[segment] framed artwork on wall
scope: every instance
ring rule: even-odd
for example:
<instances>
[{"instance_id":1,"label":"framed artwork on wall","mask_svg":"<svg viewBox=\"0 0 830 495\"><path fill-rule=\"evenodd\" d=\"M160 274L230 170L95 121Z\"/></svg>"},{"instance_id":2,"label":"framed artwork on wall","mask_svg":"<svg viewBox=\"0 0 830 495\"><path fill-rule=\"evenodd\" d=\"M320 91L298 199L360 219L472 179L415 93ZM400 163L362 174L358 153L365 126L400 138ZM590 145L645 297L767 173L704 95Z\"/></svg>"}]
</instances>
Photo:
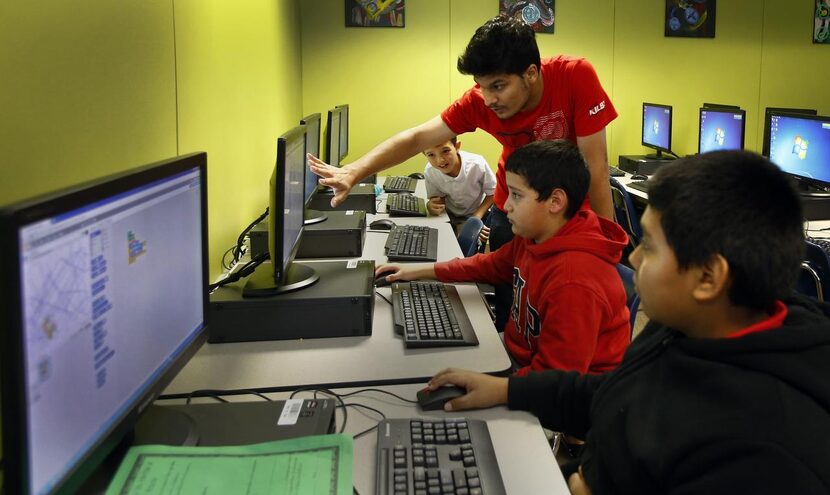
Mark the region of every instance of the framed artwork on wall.
<instances>
[{"instance_id":1,"label":"framed artwork on wall","mask_svg":"<svg viewBox=\"0 0 830 495\"><path fill-rule=\"evenodd\" d=\"M547 33L554 33L555 4L555 0L499 0L499 13L505 15L521 20L532 27L536 32Z\"/></svg>"},{"instance_id":2,"label":"framed artwork on wall","mask_svg":"<svg viewBox=\"0 0 830 495\"><path fill-rule=\"evenodd\" d=\"M830 0L816 0L815 11L813 35L813 43L820 44L830 44Z\"/></svg>"},{"instance_id":3,"label":"framed artwork on wall","mask_svg":"<svg viewBox=\"0 0 830 495\"><path fill-rule=\"evenodd\" d=\"M665 27L664 36L669 37L715 38L716 0L666 0Z\"/></svg>"},{"instance_id":4,"label":"framed artwork on wall","mask_svg":"<svg viewBox=\"0 0 830 495\"><path fill-rule=\"evenodd\" d=\"M392 27L401 28L405 27L405 0L345 0L345 23L346 27Z\"/></svg>"}]
</instances>

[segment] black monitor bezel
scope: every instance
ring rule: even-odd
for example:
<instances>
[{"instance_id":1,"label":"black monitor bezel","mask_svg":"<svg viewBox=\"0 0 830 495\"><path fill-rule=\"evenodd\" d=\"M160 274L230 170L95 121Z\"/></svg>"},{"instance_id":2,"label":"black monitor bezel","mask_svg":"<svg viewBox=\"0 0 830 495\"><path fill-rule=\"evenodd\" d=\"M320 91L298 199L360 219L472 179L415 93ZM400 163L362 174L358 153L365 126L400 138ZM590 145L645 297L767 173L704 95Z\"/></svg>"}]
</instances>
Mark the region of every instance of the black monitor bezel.
<instances>
[{"instance_id":1,"label":"black monitor bezel","mask_svg":"<svg viewBox=\"0 0 830 495\"><path fill-rule=\"evenodd\" d=\"M332 153L332 123L334 115L338 115L337 135L338 141L338 152L340 148L339 144L340 130L340 126L342 121L342 117L341 113L336 107L327 111L327 119L325 135L326 148L326 152L324 161L328 164L339 168L341 166L339 153Z\"/></svg>"},{"instance_id":2,"label":"black monitor bezel","mask_svg":"<svg viewBox=\"0 0 830 495\"><path fill-rule=\"evenodd\" d=\"M339 152L339 160L342 161L348 155L349 149L349 104L343 104L335 106L335 109L340 111L340 129Z\"/></svg>"},{"instance_id":3,"label":"black monitor bezel","mask_svg":"<svg viewBox=\"0 0 830 495\"><path fill-rule=\"evenodd\" d=\"M306 153L310 153L308 146L308 140L310 124L316 122L317 128L317 138L318 148L316 157L320 159L321 137L322 124L321 119L321 115L319 112L308 115L300 120L300 125L304 125L306 128ZM308 206L314 196L314 191L306 195L308 191L308 182L312 177L316 185L318 183L317 176L306 167L304 179L304 203L306 207Z\"/></svg>"},{"instance_id":4,"label":"black monitor bezel","mask_svg":"<svg viewBox=\"0 0 830 495\"><path fill-rule=\"evenodd\" d=\"M741 137L740 148L741 150L745 149L746 127L746 111L738 107L730 106L704 106L699 109L698 132L699 132L698 141L698 153L701 153L701 133L703 112L713 112L735 114L741 114Z\"/></svg>"},{"instance_id":5,"label":"black monitor bezel","mask_svg":"<svg viewBox=\"0 0 830 495\"><path fill-rule=\"evenodd\" d=\"M781 170L790 177L794 179L805 191L812 187L824 191L830 190L830 181L825 181L811 177L804 176L787 171L782 168ZM830 116L803 114L798 114L772 111L769 112L770 122L773 116L781 116L791 118L802 119L816 121L830 122ZM769 155L770 140L772 136L768 136L765 146L767 149L767 155Z\"/></svg>"},{"instance_id":6,"label":"black monitor bezel","mask_svg":"<svg viewBox=\"0 0 830 495\"><path fill-rule=\"evenodd\" d=\"M645 147L661 152L665 152L670 154L674 154L671 149L672 143L673 113L673 107L669 105L647 102L643 102L641 117L641 144ZM646 106L661 108L669 110L669 114L668 147L664 148L658 145L647 143L644 138L645 130L645 112Z\"/></svg>"},{"instance_id":7,"label":"black monitor bezel","mask_svg":"<svg viewBox=\"0 0 830 495\"><path fill-rule=\"evenodd\" d=\"M274 282L279 286L285 282L285 275L295 258L303 232L302 221L300 222L301 227L288 255L284 259L282 249L285 233L285 228L277 229L277 221L278 213L284 211L286 204L285 175L289 171L285 165L286 151L288 142L295 139L302 139L304 150L303 156L305 156L305 135L306 129L304 125L298 125L281 135L277 140L277 153L275 167L269 185L271 190L269 195L268 235L269 253L273 267L273 274ZM303 194L305 194L305 184L303 184ZM299 216L304 217L304 210ZM276 253L281 255L275 258Z\"/></svg>"},{"instance_id":8,"label":"black monitor bezel","mask_svg":"<svg viewBox=\"0 0 830 495\"><path fill-rule=\"evenodd\" d=\"M702 105L703 108L710 109L730 109L739 110L741 106L737 105L726 104L714 103L710 103L704 102Z\"/></svg>"},{"instance_id":9,"label":"black monitor bezel","mask_svg":"<svg viewBox=\"0 0 830 495\"><path fill-rule=\"evenodd\" d=\"M770 145L769 141L770 137L770 129L771 117L773 113L780 115L793 115L797 116L804 115L818 116L817 110L813 109L790 108L784 107L766 107L764 116L762 146L762 156L769 158L770 152Z\"/></svg>"},{"instance_id":10,"label":"black monitor bezel","mask_svg":"<svg viewBox=\"0 0 830 495\"><path fill-rule=\"evenodd\" d=\"M18 260L20 255L19 227L77 209L159 180L198 168L201 176L200 185L201 207L203 306L204 324L202 330L176 359L167 362L166 367L157 380L117 419L113 425L57 483L53 491L73 492L85 481L133 428L145 408L151 404L206 341L208 324L208 302L207 169L207 155L203 151L161 161L10 205L0 209L0 255L6 260ZM21 309L20 279L21 273L18 263L7 263L7 268L0 273L0 286L5 297L0 298L0 402L3 406L2 421L5 489L10 493L28 493L30 479L28 460L29 454L26 421L26 398L24 361L23 315Z\"/></svg>"}]
</instances>

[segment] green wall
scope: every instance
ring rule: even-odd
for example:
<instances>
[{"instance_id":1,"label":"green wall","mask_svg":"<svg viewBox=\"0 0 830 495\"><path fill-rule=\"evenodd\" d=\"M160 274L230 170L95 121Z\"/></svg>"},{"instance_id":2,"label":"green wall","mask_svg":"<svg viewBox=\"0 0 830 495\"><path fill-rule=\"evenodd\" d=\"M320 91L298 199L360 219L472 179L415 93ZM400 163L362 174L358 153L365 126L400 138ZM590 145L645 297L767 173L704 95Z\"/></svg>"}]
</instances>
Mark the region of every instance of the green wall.
<instances>
[{"instance_id":1,"label":"green wall","mask_svg":"<svg viewBox=\"0 0 830 495\"><path fill-rule=\"evenodd\" d=\"M85 2L5 0L0 6L0 204L6 203L176 155L201 150L209 155L209 217L211 277L219 276L221 254L234 243L239 231L267 206L267 182L274 165L277 136L298 122L301 114L300 15L296 0L249 0L241 3L218 0L132 0L115 2L99 0Z\"/></svg>"},{"instance_id":2,"label":"green wall","mask_svg":"<svg viewBox=\"0 0 830 495\"><path fill-rule=\"evenodd\" d=\"M697 152L697 110L703 102L737 104L747 110L747 149L760 150L764 106L813 107L823 114L830 113L826 89L830 73L830 47L811 44L813 0L736 0L718 3L715 39L666 38L663 34L664 2L653 0L557 0L556 5L556 33L536 35L543 57L563 53L587 57L594 65L621 116L608 127L609 156L613 164L619 154L640 154L648 151L640 145L642 101L670 104L674 107L673 149L680 155ZM473 84L471 77L458 74L454 64L477 26L497 13L497 1L457 0L406 2L406 28L345 28L342 0L303 1L303 110L323 112L338 102L351 104L351 152L346 164L391 134L435 116ZM484 154L494 167L501 148L495 140L481 132L461 137L465 149ZM393 169L393 174L421 170L426 162L420 155Z\"/></svg>"}]
</instances>

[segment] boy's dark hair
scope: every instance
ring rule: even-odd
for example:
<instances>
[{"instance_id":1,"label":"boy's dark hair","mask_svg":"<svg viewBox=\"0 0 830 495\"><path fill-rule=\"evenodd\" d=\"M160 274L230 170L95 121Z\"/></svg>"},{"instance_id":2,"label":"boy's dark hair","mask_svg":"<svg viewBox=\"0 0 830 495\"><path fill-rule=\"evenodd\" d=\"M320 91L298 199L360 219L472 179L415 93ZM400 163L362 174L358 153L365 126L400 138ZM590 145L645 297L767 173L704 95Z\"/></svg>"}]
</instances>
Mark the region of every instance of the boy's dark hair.
<instances>
[{"instance_id":1,"label":"boy's dark hair","mask_svg":"<svg viewBox=\"0 0 830 495\"><path fill-rule=\"evenodd\" d=\"M799 197L783 172L768 160L754 153L743 151L718 151L686 158L668 166L661 167L650 181L648 205L661 215L661 227L681 269L701 265L718 253L728 261L733 278L728 296L732 304L755 309L769 309L774 301L788 296L796 281L805 246L802 228L802 210Z\"/></svg>"},{"instance_id":2,"label":"boy's dark hair","mask_svg":"<svg viewBox=\"0 0 830 495\"><path fill-rule=\"evenodd\" d=\"M537 68L541 68L541 60L533 29L522 21L506 16L498 16L488 20L485 24L478 28L469 42L464 52L458 59L457 68L460 73L465 75L482 76L501 74L513 74L522 75L531 64L535 64Z\"/></svg>"},{"instance_id":3,"label":"boy's dark hair","mask_svg":"<svg viewBox=\"0 0 830 495\"><path fill-rule=\"evenodd\" d=\"M532 142L514 151L508 158L505 164L505 171L514 173L523 177L530 188L538 193L537 201L542 201L549 198L554 189L560 188L566 193L568 200L568 206L565 214L565 218L571 218L579 209L588 191L590 180L590 173L583 157L577 145L567 140L545 140Z\"/></svg>"}]
</instances>

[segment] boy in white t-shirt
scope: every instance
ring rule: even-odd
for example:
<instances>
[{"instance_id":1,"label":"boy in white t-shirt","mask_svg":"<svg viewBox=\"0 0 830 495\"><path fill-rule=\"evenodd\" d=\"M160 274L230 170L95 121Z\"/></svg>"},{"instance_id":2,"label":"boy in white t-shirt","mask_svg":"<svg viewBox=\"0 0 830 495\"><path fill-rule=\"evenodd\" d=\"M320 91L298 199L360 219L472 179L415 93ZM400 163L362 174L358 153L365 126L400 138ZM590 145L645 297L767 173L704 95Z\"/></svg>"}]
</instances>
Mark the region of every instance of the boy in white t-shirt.
<instances>
[{"instance_id":1,"label":"boy in white t-shirt","mask_svg":"<svg viewBox=\"0 0 830 495\"><path fill-rule=\"evenodd\" d=\"M425 182L428 199L427 208L430 214L439 215L446 210L453 224L456 228L465 222L470 216L476 216L484 221L490 207L493 203L493 196L496 184L495 174L481 155L460 151L461 143L454 137L444 143L423 151L429 162L425 169Z\"/></svg>"}]
</instances>

